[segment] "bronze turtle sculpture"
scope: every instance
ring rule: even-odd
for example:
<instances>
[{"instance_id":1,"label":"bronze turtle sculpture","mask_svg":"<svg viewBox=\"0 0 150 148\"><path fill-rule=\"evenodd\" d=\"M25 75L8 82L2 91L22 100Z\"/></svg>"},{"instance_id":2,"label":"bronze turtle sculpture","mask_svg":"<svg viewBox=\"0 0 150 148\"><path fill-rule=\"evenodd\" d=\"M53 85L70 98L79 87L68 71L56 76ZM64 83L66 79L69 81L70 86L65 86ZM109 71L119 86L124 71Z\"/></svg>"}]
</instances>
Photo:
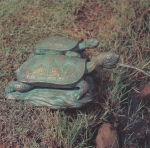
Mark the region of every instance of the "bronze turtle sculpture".
<instances>
[{"instance_id":1,"label":"bronze turtle sculpture","mask_svg":"<svg viewBox=\"0 0 150 148\"><path fill-rule=\"evenodd\" d=\"M52 37L48 37L43 40L35 46L35 50L34 53L35 55L48 54L63 54L69 56L81 57L80 56L80 54L76 52L78 51L81 51L87 48L91 48L97 46L99 42L98 41L97 39L93 38L90 39L84 42L79 41L69 38L61 36L54 36Z\"/></svg>"},{"instance_id":2,"label":"bronze turtle sculpture","mask_svg":"<svg viewBox=\"0 0 150 148\"><path fill-rule=\"evenodd\" d=\"M11 81L5 89L6 93L9 93L14 91L25 92L29 91L33 88L36 87L41 88L45 87L52 88L70 88L74 89L74 96L76 99L80 99L89 89L89 85L87 81L84 80L84 75L89 73L95 69L96 68L114 68L119 59L119 55L116 54L112 52L104 52L99 55L94 59L89 62L88 63L85 59L74 57L70 57L63 55L36 55L29 59L25 62L22 65L16 72L17 77L17 81ZM75 88L79 88L80 89L75 89Z\"/></svg>"}]
</instances>

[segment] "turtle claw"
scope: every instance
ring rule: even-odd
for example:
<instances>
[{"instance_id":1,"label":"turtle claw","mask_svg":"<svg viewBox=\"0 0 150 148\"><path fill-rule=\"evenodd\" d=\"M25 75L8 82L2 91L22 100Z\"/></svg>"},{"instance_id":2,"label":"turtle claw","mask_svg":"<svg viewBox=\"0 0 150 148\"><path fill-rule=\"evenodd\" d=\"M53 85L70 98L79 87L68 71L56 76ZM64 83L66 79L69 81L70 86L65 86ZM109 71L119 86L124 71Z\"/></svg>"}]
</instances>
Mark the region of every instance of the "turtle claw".
<instances>
[{"instance_id":1,"label":"turtle claw","mask_svg":"<svg viewBox=\"0 0 150 148\"><path fill-rule=\"evenodd\" d=\"M80 93L80 91L79 90L75 90L73 94L73 98L79 100L81 96Z\"/></svg>"},{"instance_id":2,"label":"turtle claw","mask_svg":"<svg viewBox=\"0 0 150 148\"><path fill-rule=\"evenodd\" d=\"M84 94L79 91L79 90L75 90L73 94L73 98L77 100L81 100L83 95Z\"/></svg>"}]
</instances>

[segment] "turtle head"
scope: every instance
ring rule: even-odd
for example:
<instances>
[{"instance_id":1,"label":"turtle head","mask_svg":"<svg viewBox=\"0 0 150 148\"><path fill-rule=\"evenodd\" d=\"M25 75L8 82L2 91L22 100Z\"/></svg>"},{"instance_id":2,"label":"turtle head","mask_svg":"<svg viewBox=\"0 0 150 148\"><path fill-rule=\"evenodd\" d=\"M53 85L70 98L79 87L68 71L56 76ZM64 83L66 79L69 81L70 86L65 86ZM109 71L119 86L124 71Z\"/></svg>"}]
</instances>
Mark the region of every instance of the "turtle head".
<instances>
[{"instance_id":1,"label":"turtle head","mask_svg":"<svg viewBox=\"0 0 150 148\"><path fill-rule=\"evenodd\" d=\"M117 63L119 59L119 55L115 54L117 53L109 52L103 52L105 53L101 53L98 57L96 57L95 61L96 67L101 68L109 68L107 69L115 68Z\"/></svg>"},{"instance_id":2,"label":"turtle head","mask_svg":"<svg viewBox=\"0 0 150 148\"><path fill-rule=\"evenodd\" d=\"M93 38L91 39L90 39L85 42L84 43L86 48L91 48L97 46L99 42L97 39Z\"/></svg>"}]
</instances>

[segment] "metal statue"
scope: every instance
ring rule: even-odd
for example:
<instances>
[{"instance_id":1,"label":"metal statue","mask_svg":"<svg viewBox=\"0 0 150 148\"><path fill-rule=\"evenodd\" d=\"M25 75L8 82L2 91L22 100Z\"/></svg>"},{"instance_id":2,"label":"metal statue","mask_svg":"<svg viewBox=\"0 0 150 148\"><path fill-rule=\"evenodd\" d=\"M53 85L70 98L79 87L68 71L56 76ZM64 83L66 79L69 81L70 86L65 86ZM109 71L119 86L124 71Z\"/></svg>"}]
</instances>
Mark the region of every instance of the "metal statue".
<instances>
[{"instance_id":1,"label":"metal statue","mask_svg":"<svg viewBox=\"0 0 150 148\"><path fill-rule=\"evenodd\" d=\"M80 54L76 52L78 51L81 51L87 48L91 48L97 46L99 42L98 41L97 39L93 38L88 40L84 42L79 41L72 39L61 36L55 36L53 37L48 37L43 40L35 46L35 50L34 54L36 55L47 54L63 54L67 56L81 57L80 56Z\"/></svg>"},{"instance_id":2,"label":"metal statue","mask_svg":"<svg viewBox=\"0 0 150 148\"><path fill-rule=\"evenodd\" d=\"M44 89L47 93L46 98L54 99L56 98L51 97L51 95L48 96L49 93L53 91L56 92L56 90L61 90L65 94L61 96L63 97L67 100L68 96L72 98L74 100L82 100L86 95L87 97L87 92L91 91L91 81L88 75L90 72L97 68L114 68L116 65L119 59L119 55L116 54L111 52L104 52L99 55L94 59L89 62L85 61L87 60L85 59L74 57L69 57L65 55L36 55L30 58L25 62L22 65L16 72L17 77L17 81L13 81L9 82L5 90L7 96L13 92L25 92L25 96L26 95L30 94L34 99L34 96L39 96L40 100L41 98L42 100L41 91L40 92L36 94L36 91L32 90L36 87L39 89L47 88L50 90ZM91 94L90 97L92 97ZM65 89L63 90L60 89Z\"/></svg>"}]
</instances>

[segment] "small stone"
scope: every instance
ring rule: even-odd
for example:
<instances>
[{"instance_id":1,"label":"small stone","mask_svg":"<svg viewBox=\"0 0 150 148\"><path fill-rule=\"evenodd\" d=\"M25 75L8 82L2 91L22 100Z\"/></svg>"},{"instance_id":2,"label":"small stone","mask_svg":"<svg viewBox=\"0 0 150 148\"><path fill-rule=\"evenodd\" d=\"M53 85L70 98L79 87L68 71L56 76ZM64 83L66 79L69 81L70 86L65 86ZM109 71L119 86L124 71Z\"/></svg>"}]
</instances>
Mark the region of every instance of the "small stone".
<instances>
[{"instance_id":1,"label":"small stone","mask_svg":"<svg viewBox=\"0 0 150 148\"><path fill-rule=\"evenodd\" d=\"M116 130L113 125L112 125L108 123L104 123L99 129L98 132L96 139L96 148L119 148L118 139L117 133Z\"/></svg>"},{"instance_id":2,"label":"small stone","mask_svg":"<svg viewBox=\"0 0 150 148\"><path fill-rule=\"evenodd\" d=\"M139 101L143 101L149 104L150 104L150 84L148 85L146 85L141 92L139 96Z\"/></svg>"}]
</instances>

